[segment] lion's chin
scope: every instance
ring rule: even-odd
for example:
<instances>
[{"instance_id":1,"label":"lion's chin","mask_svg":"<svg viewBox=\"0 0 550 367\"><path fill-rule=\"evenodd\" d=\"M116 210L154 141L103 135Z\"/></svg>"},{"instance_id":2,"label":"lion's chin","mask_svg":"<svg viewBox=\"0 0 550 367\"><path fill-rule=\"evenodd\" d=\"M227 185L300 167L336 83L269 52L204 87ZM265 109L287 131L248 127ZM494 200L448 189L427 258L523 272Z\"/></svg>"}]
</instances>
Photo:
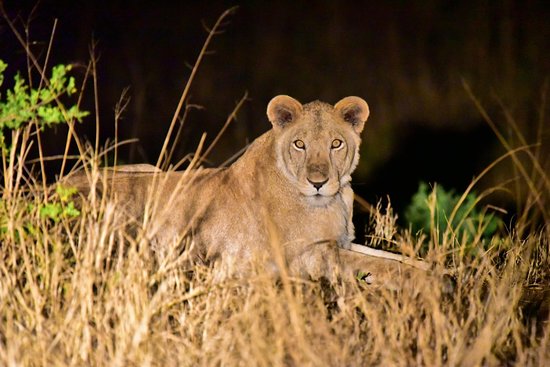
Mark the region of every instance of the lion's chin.
<instances>
[{"instance_id":1,"label":"lion's chin","mask_svg":"<svg viewBox=\"0 0 550 367\"><path fill-rule=\"evenodd\" d=\"M308 203L313 206L320 207L324 207L328 205L334 200L335 196L336 195L326 195L317 194L313 195L307 195L305 198Z\"/></svg>"}]
</instances>

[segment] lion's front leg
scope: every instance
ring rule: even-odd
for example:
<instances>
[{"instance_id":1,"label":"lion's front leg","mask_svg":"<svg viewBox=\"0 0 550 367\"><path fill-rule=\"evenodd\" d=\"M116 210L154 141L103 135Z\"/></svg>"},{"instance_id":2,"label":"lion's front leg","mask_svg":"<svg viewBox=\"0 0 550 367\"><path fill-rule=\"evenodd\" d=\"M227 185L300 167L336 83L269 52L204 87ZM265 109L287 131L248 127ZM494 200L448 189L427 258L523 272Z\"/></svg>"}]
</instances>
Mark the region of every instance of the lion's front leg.
<instances>
[{"instance_id":1,"label":"lion's front leg","mask_svg":"<svg viewBox=\"0 0 550 367\"><path fill-rule=\"evenodd\" d=\"M428 277L429 271L395 260L367 255L353 251L339 249L339 266L340 274L343 279L351 280L360 279L374 286L390 289L401 289L412 283L410 282L416 282L419 277Z\"/></svg>"}]
</instances>

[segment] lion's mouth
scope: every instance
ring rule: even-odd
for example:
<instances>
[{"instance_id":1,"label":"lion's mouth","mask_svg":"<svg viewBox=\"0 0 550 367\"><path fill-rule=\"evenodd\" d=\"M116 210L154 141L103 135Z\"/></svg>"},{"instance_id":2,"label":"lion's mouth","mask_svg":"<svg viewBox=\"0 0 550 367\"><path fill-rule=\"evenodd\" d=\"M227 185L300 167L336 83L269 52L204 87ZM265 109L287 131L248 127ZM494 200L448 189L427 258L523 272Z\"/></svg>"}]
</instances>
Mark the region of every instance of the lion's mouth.
<instances>
[{"instance_id":1,"label":"lion's mouth","mask_svg":"<svg viewBox=\"0 0 550 367\"><path fill-rule=\"evenodd\" d=\"M301 185L300 190L301 194L307 198L312 201L324 201L328 199L332 198L338 194L339 188L332 184L326 184L321 187L314 187L314 185L308 185Z\"/></svg>"},{"instance_id":2,"label":"lion's mouth","mask_svg":"<svg viewBox=\"0 0 550 367\"><path fill-rule=\"evenodd\" d=\"M335 196L335 194L325 192L315 191L317 192L305 191L307 192L302 192L302 195L309 198L313 198L318 199L322 198L331 197Z\"/></svg>"},{"instance_id":3,"label":"lion's mouth","mask_svg":"<svg viewBox=\"0 0 550 367\"><path fill-rule=\"evenodd\" d=\"M307 197L317 199L334 197L338 192L338 190L335 191L331 190L303 190L302 194Z\"/></svg>"}]
</instances>

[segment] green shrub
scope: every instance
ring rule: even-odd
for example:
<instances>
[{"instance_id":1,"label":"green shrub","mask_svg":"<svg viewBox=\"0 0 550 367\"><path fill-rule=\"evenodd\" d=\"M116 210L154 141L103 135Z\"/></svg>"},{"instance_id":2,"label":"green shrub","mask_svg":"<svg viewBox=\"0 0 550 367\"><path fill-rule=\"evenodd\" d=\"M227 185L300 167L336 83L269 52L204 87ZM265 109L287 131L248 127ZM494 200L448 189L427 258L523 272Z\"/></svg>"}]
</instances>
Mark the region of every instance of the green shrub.
<instances>
[{"instance_id":1,"label":"green shrub","mask_svg":"<svg viewBox=\"0 0 550 367\"><path fill-rule=\"evenodd\" d=\"M46 82L44 87L36 89L29 86L19 73L15 75L12 89L7 90L4 97L0 94L0 149L10 151L10 147L6 146L5 135L6 131L17 130L33 122L37 124L40 129L50 126L75 120L80 121L89 113L79 109L78 104L65 108L59 98L65 95L70 96L76 93L75 78L66 74L72 69L71 65L58 65L53 67L51 76ZM0 59L0 88L2 84L7 64Z\"/></svg>"},{"instance_id":2,"label":"green shrub","mask_svg":"<svg viewBox=\"0 0 550 367\"><path fill-rule=\"evenodd\" d=\"M70 65L58 65L52 68L51 77L44 80L38 88L31 87L19 73L15 74L13 88L4 90L0 97L0 154L2 158L3 178L0 201L0 243L8 237L20 242L21 236L29 234L35 238L39 232L35 223L27 218L34 218L34 212L44 223L58 223L61 219L77 217L80 213L72 200L75 189L57 186L54 194L49 198L45 192L38 200L33 200L33 195L28 193L28 188L21 190L26 178L22 179L20 165L25 165L25 155L28 150L28 138L17 138L24 129L28 131L34 126L41 130L48 127L73 121L80 121L89 113L79 109L78 104L73 104L68 107L64 106L62 99L72 96L77 92L75 78L67 74L71 69ZM2 86L7 65L4 61L0 59L0 86ZM16 163L11 160L16 155L22 159Z\"/></svg>"},{"instance_id":3,"label":"green shrub","mask_svg":"<svg viewBox=\"0 0 550 367\"><path fill-rule=\"evenodd\" d=\"M68 218L80 216L80 211L75 206L74 202L71 200L72 196L76 194L77 190L76 188L62 186L61 184L56 187L56 195L53 201L41 204L39 210L41 218L48 218L57 223L61 218Z\"/></svg>"},{"instance_id":4,"label":"green shrub","mask_svg":"<svg viewBox=\"0 0 550 367\"><path fill-rule=\"evenodd\" d=\"M438 243L450 243L455 247L462 243L469 244L477 243L476 238L486 247L492 237L503 225L502 219L494 213L488 213L486 208L479 208L479 198L476 193L469 193L460 204L461 195L456 194L453 190L447 190L436 184L431 190L426 182L421 182L417 191L413 196L410 203L406 209L404 215L405 220L409 223L413 233L424 233L437 238L431 238ZM454 217L451 215L455 211Z\"/></svg>"}]
</instances>

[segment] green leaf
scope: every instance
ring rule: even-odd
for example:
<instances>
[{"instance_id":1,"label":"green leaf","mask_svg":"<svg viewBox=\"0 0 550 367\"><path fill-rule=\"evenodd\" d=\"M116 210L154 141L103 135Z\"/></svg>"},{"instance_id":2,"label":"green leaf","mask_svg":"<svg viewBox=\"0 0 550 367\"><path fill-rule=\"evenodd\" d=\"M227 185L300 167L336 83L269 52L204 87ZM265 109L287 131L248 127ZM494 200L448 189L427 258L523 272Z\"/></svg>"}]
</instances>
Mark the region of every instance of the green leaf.
<instances>
[{"instance_id":1,"label":"green leaf","mask_svg":"<svg viewBox=\"0 0 550 367\"><path fill-rule=\"evenodd\" d=\"M41 119L40 122L41 126L45 125L47 126L60 123L64 121L62 111L58 107L52 106L40 106L38 109L38 115Z\"/></svg>"},{"instance_id":2,"label":"green leaf","mask_svg":"<svg viewBox=\"0 0 550 367\"><path fill-rule=\"evenodd\" d=\"M7 64L2 60L0 58L0 86L2 85L3 81L3 73L6 69L7 68Z\"/></svg>"},{"instance_id":3,"label":"green leaf","mask_svg":"<svg viewBox=\"0 0 550 367\"><path fill-rule=\"evenodd\" d=\"M63 213L64 217L73 217L71 218L77 217L80 215L80 211L74 207L74 202L69 202L64 208Z\"/></svg>"},{"instance_id":4,"label":"green leaf","mask_svg":"<svg viewBox=\"0 0 550 367\"><path fill-rule=\"evenodd\" d=\"M68 187L61 185L57 185L56 189L56 193L58 194L61 201L62 202L68 202L74 194L75 195L78 191L78 189L74 187Z\"/></svg>"},{"instance_id":5,"label":"green leaf","mask_svg":"<svg viewBox=\"0 0 550 367\"><path fill-rule=\"evenodd\" d=\"M60 204L58 203L50 203L43 205L40 209L40 214L41 218L48 218L53 220L53 221L57 223L63 210Z\"/></svg>"}]
</instances>

